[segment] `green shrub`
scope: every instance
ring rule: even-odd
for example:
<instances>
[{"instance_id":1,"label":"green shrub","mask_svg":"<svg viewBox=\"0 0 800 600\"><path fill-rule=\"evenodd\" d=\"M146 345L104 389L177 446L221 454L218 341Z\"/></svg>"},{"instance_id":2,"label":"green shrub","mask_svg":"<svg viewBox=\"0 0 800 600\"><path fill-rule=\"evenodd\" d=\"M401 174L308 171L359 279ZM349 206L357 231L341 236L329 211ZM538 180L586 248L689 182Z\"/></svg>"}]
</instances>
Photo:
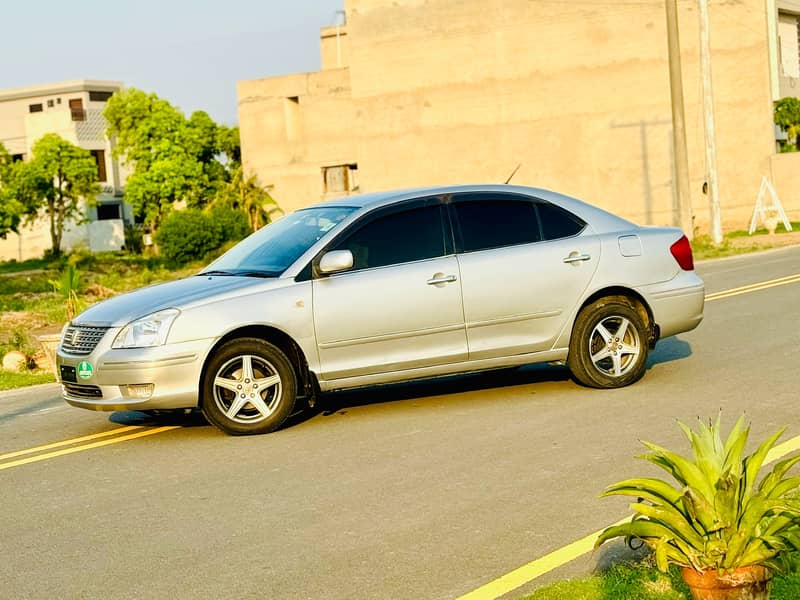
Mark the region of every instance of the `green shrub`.
<instances>
[{"instance_id":1,"label":"green shrub","mask_svg":"<svg viewBox=\"0 0 800 600\"><path fill-rule=\"evenodd\" d=\"M207 253L215 249L221 245L220 228L216 227L208 215L197 209L190 209L171 212L164 220L156 233L155 238L162 254L169 263L180 265L205 257Z\"/></svg>"},{"instance_id":2,"label":"green shrub","mask_svg":"<svg viewBox=\"0 0 800 600\"><path fill-rule=\"evenodd\" d=\"M143 228L141 224L136 224L126 223L124 229L125 242L124 247L125 251L132 254L141 254L144 248L143 237Z\"/></svg>"},{"instance_id":3,"label":"green shrub","mask_svg":"<svg viewBox=\"0 0 800 600\"><path fill-rule=\"evenodd\" d=\"M223 205L218 205L211 208L207 213L210 220L213 225L217 230L221 240L221 244L232 241L237 242L251 233L249 220L245 212L239 209Z\"/></svg>"}]
</instances>

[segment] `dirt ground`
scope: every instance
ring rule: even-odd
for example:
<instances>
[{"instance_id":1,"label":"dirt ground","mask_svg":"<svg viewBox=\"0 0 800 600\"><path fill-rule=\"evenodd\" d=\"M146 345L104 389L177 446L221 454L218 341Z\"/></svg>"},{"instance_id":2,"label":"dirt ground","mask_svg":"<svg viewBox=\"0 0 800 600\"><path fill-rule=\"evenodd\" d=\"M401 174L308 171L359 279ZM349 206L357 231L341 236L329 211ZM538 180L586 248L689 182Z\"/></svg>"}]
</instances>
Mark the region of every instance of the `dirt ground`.
<instances>
[{"instance_id":1,"label":"dirt ground","mask_svg":"<svg viewBox=\"0 0 800 600\"><path fill-rule=\"evenodd\" d=\"M800 231L794 230L795 231L772 234L757 235L728 238L730 246L737 248L760 247L781 247L793 245L800 245Z\"/></svg>"}]
</instances>

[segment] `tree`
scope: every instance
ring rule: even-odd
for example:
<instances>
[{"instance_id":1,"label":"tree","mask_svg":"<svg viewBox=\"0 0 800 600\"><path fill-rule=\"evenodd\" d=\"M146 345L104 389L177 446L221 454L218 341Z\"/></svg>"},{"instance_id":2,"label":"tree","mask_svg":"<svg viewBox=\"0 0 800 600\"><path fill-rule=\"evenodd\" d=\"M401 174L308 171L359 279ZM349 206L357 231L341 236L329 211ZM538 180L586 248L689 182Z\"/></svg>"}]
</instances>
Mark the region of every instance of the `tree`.
<instances>
[{"instance_id":1,"label":"tree","mask_svg":"<svg viewBox=\"0 0 800 600\"><path fill-rule=\"evenodd\" d=\"M115 141L114 155L132 165L133 169L126 182L126 200L132 204L136 213L144 217L150 227L156 228L175 202L190 195L200 172L195 160L187 153L182 138L182 131L186 124L186 120L179 110L154 94L148 94L133 87L116 93L110 98L104 111L104 116L108 123L107 135Z\"/></svg>"},{"instance_id":2,"label":"tree","mask_svg":"<svg viewBox=\"0 0 800 600\"><path fill-rule=\"evenodd\" d=\"M243 210L247 214L251 230L255 232L270 221L273 214L281 211L276 202L269 193L268 189L260 186L255 175L245 176L243 166L239 165L232 171L231 180L220 192L215 200L215 204L225 205Z\"/></svg>"},{"instance_id":3,"label":"tree","mask_svg":"<svg viewBox=\"0 0 800 600\"><path fill-rule=\"evenodd\" d=\"M116 139L115 155L122 158L134 168L126 183L126 198L155 230L178 201L185 201L188 206L200 208L208 204L231 180L231 169L238 165L238 129L218 126L204 111L196 111L187 119L178 109L156 95L130 88L115 94L109 99L104 114L108 124L108 136Z\"/></svg>"},{"instance_id":4,"label":"tree","mask_svg":"<svg viewBox=\"0 0 800 600\"><path fill-rule=\"evenodd\" d=\"M38 165L31 162L15 161L6 164L5 168L0 167L0 237L5 237L10 230L16 232L23 216L34 214L41 205L50 185Z\"/></svg>"},{"instance_id":5,"label":"tree","mask_svg":"<svg viewBox=\"0 0 800 600\"><path fill-rule=\"evenodd\" d=\"M20 168L22 174L17 183L17 188L24 191L27 201L26 211L30 217L36 217L43 206L50 222L50 231L53 255L57 256L61 254L61 244L65 222L69 219L78 219L81 215L81 200L92 203L100 189L97 180L98 176L96 162L89 151L71 144L56 134L50 132L41 138L33 145L32 152L33 156L29 163L19 163L25 166Z\"/></svg>"},{"instance_id":6,"label":"tree","mask_svg":"<svg viewBox=\"0 0 800 600\"><path fill-rule=\"evenodd\" d=\"M800 134L800 99L793 97L787 97L774 102L774 121L782 130L786 132L787 140L782 149L786 151L797 151L796 139L799 132Z\"/></svg>"},{"instance_id":7,"label":"tree","mask_svg":"<svg viewBox=\"0 0 800 600\"><path fill-rule=\"evenodd\" d=\"M11 157L1 142L0 145L0 238L5 238L9 232L16 232L21 218L24 212L24 207L21 202L17 199L13 189L12 180L14 169Z\"/></svg>"},{"instance_id":8,"label":"tree","mask_svg":"<svg viewBox=\"0 0 800 600\"><path fill-rule=\"evenodd\" d=\"M204 176L201 164L194 160L178 147L168 152L161 153L149 163L148 168L137 167L127 180L125 191L126 201L130 202L137 214L143 216L145 221L151 228L156 229L173 207L176 201L188 198L200 179ZM193 207L196 202L189 202Z\"/></svg>"}]
</instances>

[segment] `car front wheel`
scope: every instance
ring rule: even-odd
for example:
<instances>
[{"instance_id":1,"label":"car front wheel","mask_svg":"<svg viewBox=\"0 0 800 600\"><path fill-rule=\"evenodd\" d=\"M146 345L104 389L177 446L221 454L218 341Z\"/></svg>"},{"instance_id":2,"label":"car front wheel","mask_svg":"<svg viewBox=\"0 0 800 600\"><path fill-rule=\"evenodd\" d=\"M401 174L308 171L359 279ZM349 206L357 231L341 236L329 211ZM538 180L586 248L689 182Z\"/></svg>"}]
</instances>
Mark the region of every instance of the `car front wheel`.
<instances>
[{"instance_id":1,"label":"car front wheel","mask_svg":"<svg viewBox=\"0 0 800 600\"><path fill-rule=\"evenodd\" d=\"M279 348L263 340L255 338L242 338L226 342L214 353L206 368L202 390L202 411L208 421L229 435L246 435L267 433L276 430L291 413L296 399L296 379L294 370L289 360Z\"/></svg>"},{"instance_id":2,"label":"car front wheel","mask_svg":"<svg viewBox=\"0 0 800 600\"><path fill-rule=\"evenodd\" d=\"M643 318L633 305L624 297L600 298L580 311L574 326L567 363L575 378L584 385L597 388L614 388L626 386L639 380L645 373L649 339L649 330Z\"/></svg>"}]
</instances>

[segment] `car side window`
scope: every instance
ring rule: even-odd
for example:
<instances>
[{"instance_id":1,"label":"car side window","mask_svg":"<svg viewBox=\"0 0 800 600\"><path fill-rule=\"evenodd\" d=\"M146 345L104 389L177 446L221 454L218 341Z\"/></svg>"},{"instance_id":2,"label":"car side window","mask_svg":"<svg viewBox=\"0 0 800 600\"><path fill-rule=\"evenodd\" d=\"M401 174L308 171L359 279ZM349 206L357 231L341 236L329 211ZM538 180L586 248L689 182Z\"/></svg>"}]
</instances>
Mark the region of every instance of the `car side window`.
<instances>
[{"instance_id":1,"label":"car side window","mask_svg":"<svg viewBox=\"0 0 800 600\"><path fill-rule=\"evenodd\" d=\"M441 205L436 205L407 210L379 217L361 227L332 249L341 250L346 249L352 252L354 259L353 270L379 267L445 256L445 245Z\"/></svg>"},{"instance_id":2,"label":"car side window","mask_svg":"<svg viewBox=\"0 0 800 600\"><path fill-rule=\"evenodd\" d=\"M540 230L533 202L524 198L517 199L498 197L487 197L482 195L472 199L459 200L452 204L459 227L460 235L460 251L468 252L517 245L541 241Z\"/></svg>"},{"instance_id":3,"label":"car side window","mask_svg":"<svg viewBox=\"0 0 800 600\"><path fill-rule=\"evenodd\" d=\"M542 229L542 233L545 240L551 240L574 236L578 234L585 227L586 223L575 215L549 202L538 202L537 208Z\"/></svg>"}]
</instances>

